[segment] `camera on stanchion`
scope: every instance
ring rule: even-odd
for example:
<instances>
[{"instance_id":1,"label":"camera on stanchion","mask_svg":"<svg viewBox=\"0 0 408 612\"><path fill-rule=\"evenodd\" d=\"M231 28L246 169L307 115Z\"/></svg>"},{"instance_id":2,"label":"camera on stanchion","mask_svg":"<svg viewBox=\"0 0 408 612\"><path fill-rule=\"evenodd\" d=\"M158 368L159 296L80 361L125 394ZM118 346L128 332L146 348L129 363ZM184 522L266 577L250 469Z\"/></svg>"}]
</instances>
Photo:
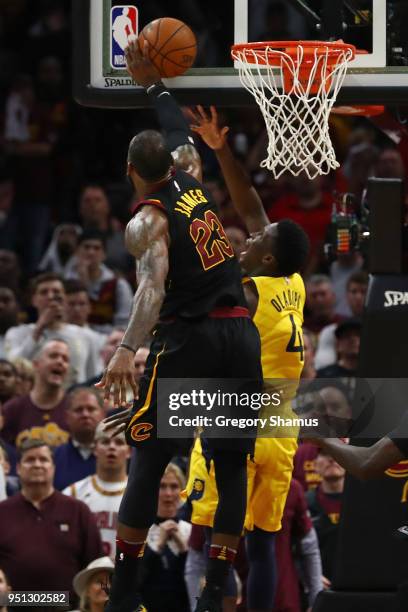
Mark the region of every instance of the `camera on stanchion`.
<instances>
[{"instance_id":1,"label":"camera on stanchion","mask_svg":"<svg viewBox=\"0 0 408 612\"><path fill-rule=\"evenodd\" d=\"M357 202L356 197L351 193L335 193L330 223L327 234L327 240L324 248L326 256L330 262L335 260L340 256L346 256L359 251L364 257L366 253L370 234L369 227L369 210L367 205L366 192L364 192L361 202Z\"/></svg>"}]
</instances>

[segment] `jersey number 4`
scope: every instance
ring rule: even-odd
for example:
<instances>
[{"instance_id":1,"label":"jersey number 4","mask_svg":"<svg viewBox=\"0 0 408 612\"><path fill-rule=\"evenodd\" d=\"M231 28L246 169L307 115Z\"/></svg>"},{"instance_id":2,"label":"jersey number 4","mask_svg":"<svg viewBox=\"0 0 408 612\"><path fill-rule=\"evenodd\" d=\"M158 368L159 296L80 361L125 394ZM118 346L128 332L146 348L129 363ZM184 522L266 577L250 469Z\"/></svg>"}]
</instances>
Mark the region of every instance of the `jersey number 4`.
<instances>
[{"instance_id":1,"label":"jersey number 4","mask_svg":"<svg viewBox=\"0 0 408 612\"><path fill-rule=\"evenodd\" d=\"M291 336L286 348L286 352L300 353L300 361L303 362L304 360L304 349L302 331L297 329L296 324L294 318L292 314L289 315L292 327L292 331ZM298 341L298 344L295 343Z\"/></svg>"},{"instance_id":2,"label":"jersey number 4","mask_svg":"<svg viewBox=\"0 0 408 612\"><path fill-rule=\"evenodd\" d=\"M190 233L200 257L204 270L208 270L220 264L227 258L233 257L234 253L231 245L219 219L213 211L207 210L204 215L204 219L194 219L190 226Z\"/></svg>"}]
</instances>

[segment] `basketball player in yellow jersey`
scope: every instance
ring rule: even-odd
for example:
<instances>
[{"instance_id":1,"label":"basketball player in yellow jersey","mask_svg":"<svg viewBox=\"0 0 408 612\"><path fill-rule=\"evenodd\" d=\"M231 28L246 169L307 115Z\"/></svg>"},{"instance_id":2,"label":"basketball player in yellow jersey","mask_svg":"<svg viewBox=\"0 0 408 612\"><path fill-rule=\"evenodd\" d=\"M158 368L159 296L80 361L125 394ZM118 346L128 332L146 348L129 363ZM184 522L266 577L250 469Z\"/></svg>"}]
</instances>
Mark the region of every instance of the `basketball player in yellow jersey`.
<instances>
[{"instance_id":1,"label":"basketball player in yellow jersey","mask_svg":"<svg viewBox=\"0 0 408 612\"><path fill-rule=\"evenodd\" d=\"M250 312L260 334L261 342L261 359L264 379L285 379L292 383L292 393L300 376L304 363L302 330L305 293L303 281L298 271L304 265L308 250L308 240L302 229L291 221L270 224L258 195L232 154L226 140L228 128L218 129L216 110L211 107L211 119L207 116L200 106L192 116L195 124L191 129L200 135L206 144L215 151L233 202L251 234L240 260L243 270L250 276L244 279L244 289ZM247 588L247 604L250 611L269 610L273 608L276 580L274 545L274 535L281 527L281 520L292 475L293 459L297 446L296 437L284 438L278 437L257 438L254 456L248 459L248 500L245 527L247 531L247 548L250 569ZM214 469L204 441L197 440L192 451L187 492L192 505L192 522L201 525L212 526L218 498Z\"/></svg>"}]
</instances>

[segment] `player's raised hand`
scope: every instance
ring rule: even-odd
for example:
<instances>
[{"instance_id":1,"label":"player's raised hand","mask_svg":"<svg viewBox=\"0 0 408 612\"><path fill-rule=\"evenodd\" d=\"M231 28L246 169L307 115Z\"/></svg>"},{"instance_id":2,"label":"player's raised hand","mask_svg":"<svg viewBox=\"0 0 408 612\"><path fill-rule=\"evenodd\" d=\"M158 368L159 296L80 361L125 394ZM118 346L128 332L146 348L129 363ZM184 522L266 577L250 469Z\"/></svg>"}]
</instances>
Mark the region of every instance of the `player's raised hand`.
<instances>
[{"instance_id":1,"label":"player's raised hand","mask_svg":"<svg viewBox=\"0 0 408 612\"><path fill-rule=\"evenodd\" d=\"M158 82L161 78L160 73L152 62L149 57L149 45L145 39L143 47L144 48L140 49L138 39L130 40L128 45L125 49L127 71L134 80L135 82L144 87L148 87L153 84Z\"/></svg>"},{"instance_id":2,"label":"player's raised hand","mask_svg":"<svg viewBox=\"0 0 408 612\"><path fill-rule=\"evenodd\" d=\"M134 363L134 354L126 348L118 347L105 370L100 382L95 384L95 387L104 389L104 397L105 401L109 402L112 393L113 396L113 406L116 407L126 405L126 394L128 385L132 388L134 400L138 397L138 386L136 382L136 371Z\"/></svg>"},{"instance_id":3,"label":"player's raised hand","mask_svg":"<svg viewBox=\"0 0 408 612\"><path fill-rule=\"evenodd\" d=\"M190 129L194 132L200 135L203 140L211 149L216 150L222 149L226 142L226 136L230 128L226 126L220 128L218 124L218 117L217 112L214 106L210 107L211 116L208 116L201 105L198 105L195 111L188 109L188 114L194 123L190 125Z\"/></svg>"}]
</instances>

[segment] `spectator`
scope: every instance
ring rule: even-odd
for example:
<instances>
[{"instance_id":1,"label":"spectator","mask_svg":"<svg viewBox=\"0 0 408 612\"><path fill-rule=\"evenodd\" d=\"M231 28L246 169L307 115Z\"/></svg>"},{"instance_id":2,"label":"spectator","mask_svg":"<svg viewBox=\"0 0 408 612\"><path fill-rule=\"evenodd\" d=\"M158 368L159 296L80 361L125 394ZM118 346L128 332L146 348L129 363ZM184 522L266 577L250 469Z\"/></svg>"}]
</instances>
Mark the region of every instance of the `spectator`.
<instances>
[{"instance_id":1,"label":"spectator","mask_svg":"<svg viewBox=\"0 0 408 612\"><path fill-rule=\"evenodd\" d=\"M0 466L2 467L5 479L6 494L6 498L18 492L20 485L18 477L16 476L15 467L17 462L17 458L16 453L11 460L15 461L14 467L13 474L11 473L12 467L10 456L8 449L6 449L5 443L0 438Z\"/></svg>"},{"instance_id":2,"label":"spectator","mask_svg":"<svg viewBox=\"0 0 408 612\"><path fill-rule=\"evenodd\" d=\"M188 549L185 567L185 580L189 598L191 611L193 610L197 600L202 590L205 578L207 558L205 552L206 535L204 526L192 523L190 537L188 543ZM185 504L184 508L188 509Z\"/></svg>"},{"instance_id":3,"label":"spectator","mask_svg":"<svg viewBox=\"0 0 408 612\"><path fill-rule=\"evenodd\" d=\"M45 341L55 338L63 339L69 346L71 371L70 376L72 382L82 382L98 372L98 352L86 331L79 327L65 322L65 304L66 298L63 283L59 276L53 273L44 273L34 278L32 286L32 303L38 311L38 318L36 323L20 325L9 329L5 337L5 349L7 357L12 360L18 357L33 359Z\"/></svg>"},{"instance_id":4,"label":"spectator","mask_svg":"<svg viewBox=\"0 0 408 612\"><path fill-rule=\"evenodd\" d=\"M406 172L400 152L395 146L387 146L382 151L374 167L374 176L381 178L390 178L405 179Z\"/></svg>"},{"instance_id":5,"label":"spectator","mask_svg":"<svg viewBox=\"0 0 408 612\"><path fill-rule=\"evenodd\" d=\"M125 279L116 277L114 273L103 263L106 254L105 247L105 238L99 230L85 230L80 238L75 256L65 274L65 278L71 280L80 280L85 286L91 301L91 313L89 319L90 324L97 330L108 333L115 327L125 326L129 318L132 306L133 294L129 284Z\"/></svg>"},{"instance_id":6,"label":"spectator","mask_svg":"<svg viewBox=\"0 0 408 612\"><path fill-rule=\"evenodd\" d=\"M235 256L239 259L240 254L244 251L246 243L246 239L247 237L244 231L240 227L230 226L225 228L225 232L233 248Z\"/></svg>"},{"instance_id":7,"label":"spectator","mask_svg":"<svg viewBox=\"0 0 408 612\"><path fill-rule=\"evenodd\" d=\"M143 599L148 610L153 610L157 612L189 612L190 608L184 578L184 569L187 553L187 545L191 530L191 524L177 519L177 512L180 505L180 495L185 485L184 477L180 469L175 465L170 463L166 469L160 484L157 521L153 524L148 533L146 547L144 554L144 564L142 582Z\"/></svg>"},{"instance_id":8,"label":"spectator","mask_svg":"<svg viewBox=\"0 0 408 612\"><path fill-rule=\"evenodd\" d=\"M13 589L23 591L35 590L54 591L71 591L73 578L77 572L91 561L101 555L101 541L93 516L85 504L55 491L52 484L55 470L51 448L39 440L27 440L21 449L21 454L17 468L21 483L21 492L0 503L0 524L8 527L0 530L0 565L10 579Z\"/></svg>"},{"instance_id":9,"label":"spectator","mask_svg":"<svg viewBox=\"0 0 408 612\"><path fill-rule=\"evenodd\" d=\"M101 351L101 355L104 367L106 367L123 338L124 330L120 329L121 330L114 330L107 338ZM144 371L146 362L149 352L149 348L142 346L137 351L135 355L134 362L137 379L140 379ZM92 386L101 380L103 373L102 370L99 374L86 382L86 386Z\"/></svg>"},{"instance_id":10,"label":"spectator","mask_svg":"<svg viewBox=\"0 0 408 612\"><path fill-rule=\"evenodd\" d=\"M16 394L19 396L26 395L30 393L34 385L34 370L33 363L27 359L21 358L13 359L13 363L16 368L17 372L17 387Z\"/></svg>"},{"instance_id":11,"label":"spectator","mask_svg":"<svg viewBox=\"0 0 408 612\"><path fill-rule=\"evenodd\" d=\"M299 551L299 559L303 572L304 580L308 593L308 612L311 612L313 603L318 593L323 587L321 578L322 570L316 534L307 511L306 500L301 486L296 480L292 479L282 520L282 530L277 534L276 543L276 553L278 581L274 612L301 612L300 593L300 580L293 553L294 542Z\"/></svg>"},{"instance_id":12,"label":"spectator","mask_svg":"<svg viewBox=\"0 0 408 612\"><path fill-rule=\"evenodd\" d=\"M17 326L18 308L17 301L13 290L7 287L2 286L0 289L0 358L5 358L4 340L6 332L12 327Z\"/></svg>"},{"instance_id":13,"label":"spectator","mask_svg":"<svg viewBox=\"0 0 408 612\"><path fill-rule=\"evenodd\" d=\"M360 339L362 326L361 319L355 318L350 318L338 324L335 330L336 346L336 351L337 357L336 362L317 370L317 377L329 378L348 377L355 376L358 364L359 351L360 347Z\"/></svg>"},{"instance_id":14,"label":"spectator","mask_svg":"<svg viewBox=\"0 0 408 612\"><path fill-rule=\"evenodd\" d=\"M347 189L350 193L354 194L356 202L360 202L364 191L367 186L367 181L379 156L379 148L374 144L375 136L375 131L365 125L361 125L350 133L349 151L341 169L347 181L348 185Z\"/></svg>"},{"instance_id":15,"label":"spectator","mask_svg":"<svg viewBox=\"0 0 408 612\"><path fill-rule=\"evenodd\" d=\"M15 252L5 249L0 249L0 286L9 288L13 291L15 296L19 294L21 273L19 262ZM5 235L6 231L7 230L3 230Z\"/></svg>"},{"instance_id":16,"label":"spectator","mask_svg":"<svg viewBox=\"0 0 408 612\"><path fill-rule=\"evenodd\" d=\"M341 317L335 313L335 296L332 284L328 276L321 274L317 274L310 277L306 285L306 302L305 327L311 332L318 335L324 327L332 323L336 323L340 321Z\"/></svg>"},{"instance_id":17,"label":"spectator","mask_svg":"<svg viewBox=\"0 0 408 612\"><path fill-rule=\"evenodd\" d=\"M77 224L66 223L57 226L54 231L52 239L38 267L39 271L44 272L53 272L64 277L67 265L74 253L78 243L78 238L82 230Z\"/></svg>"},{"instance_id":18,"label":"spectator","mask_svg":"<svg viewBox=\"0 0 408 612\"><path fill-rule=\"evenodd\" d=\"M80 600L78 612L104 612L106 602L109 600L104 585L109 584L110 577L113 573L114 565L112 561L109 557L105 556L92 561L88 566L74 577L73 583L73 587Z\"/></svg>"},{"instance_id":19,"label":"spectator","mask_svg":"<svg viewBox=\"0 0 408 612\"><path fill-rule=\"evenodd\" d=\"M122 340L124 333L125 329L115 329L107 336L105 336L105 341L100 352L101 357L102 361L102 367L99 373L95 376L87 380L83 385L91 387L92 386L101 380L103 374L103 370L108 364Z\"/></svg>"},{"instance_id":20,"label":"spectator","mask_svg":"<svg viewBox=\"0 0 408 612\"><path fill-rule=\"evenodd\" d=\"M0 567L0 598L6 593L11 592L12 589L7 577L2 569ZM0 612L7 612L8 608L4 606L0 608Z\"/></svg>"},{"instance_id":21,"label":"spectator","mask_svg":"<svg viewBox=\"0 0 408 612\"><path fill-rule=\"evenodd\" d=\"M303 369L301 374L301 378L305 380L310 380L316 378L316 372L314 364L315 352L312 339L310 334L307 329L303 329L304 360L304 364Z\"/></svg>"},{"instance_id":22,"label":"spectator","mask_svg":"<svg viewBox=\"0 0 408 612\"><path fill-rule=\"evenodd\" d=\"M144 372L146 363L149 353L149 348L143 346L138 349L135 355L134 361L135 371L136 377L139 381Z\"/></svg>"},{"instance_id":23,"label":"spectator","mask_svg":"<svg viewBox=\"0 0 408 612\"><path fill-rule=\"evenodd\" d=\"M102 397L96 389L92 388L79 387L68 394L66 419L70 435L69 440L58 448L55 453L56 474L54 483L56 488L60 490L64 489L69 485L95 473L96 463L94 452L94 443L95 433L98 423L106 416Z\"/></svg>"},{"instance_id":24,"label":"spectator","mask_svg":"<svg viewBox=\"0 0 408 612\"><path fill-rule=\"evenodd\" d=\"M114 270L118 270L126 273L129 269L132 260L124 245L124 233L118 222L111 218L111 213L109 201L106 193L100 185L92 184L88 184L81 193L79 209L81 224L86 230L91 229L96 229L103 233L106 241L106 264Z\"/></svg>"},{"instance_id":25,"label":"spectator","mask_svg":"<svg viewBox=\"0 0 408 612\"><path fill-rule=\"evenodd\" d=\"M323 191L322 176L311 181L304 172L291 180L293 191L288 193L269 206L267 213L271 221L276 222L285 218L289 218L301 225L308 235L310 240L311 258L315 260L314 267L322 254L322 248L326 237L326 233L331 217L332 203L333 199L331 194Z\"/></svg>"},{"instance_id":26,"label":"spectator","mask_svg":"<svg viewBox=\"0 0 408 612\"><path fill-rule=\"evenodd\" d=\"M117 520L120 503L127 484L127 462L130 457L130 450L123 433L112 438L104 431L104 427L101 422L96 429L94 454L96 458L96 473L72 484L63 490L63 494L70 495L86 503L94 515L101 535L105 555L110 556L114 561L116 552L116 542Z\"/></svg>"},{"instance_id":27,"label":"spectator","mask_svg":"<svg viewBox=\"0 0 408 612\"><path fill-rule=\"evenodd\" d=\"M14 476L16 472L17 454L16 449L14 445L10 444L3 438L2 431L4 427L4 423L3 408L0 403L0 447L3 451L3 458L5 462L4 469L5 467L6 476L10 473Z\"/></svg>"},{"instance_id":28,"label":"spectator","mask_svg":"<svg viewBox=\"0 0 408 612\"><path fill-rule=\"evenodd\" d=\"M94 330L89 326L89 318L91 314L91 304L86 287L79 281L65 281L65 285L67 308L67 322L78 326L86 330L95 346L97 346L99 355L106 340L106 334L101 333ZM101 358L100 357L98 367L100 372L103 366Z\"/></svg>"},{"instance_id":29,"label":"spectator","mask_svg":"<svg viewBox=\"0 0 408 612\"><path fill-rule=\"evenodd\" d=\"M352 274L347 282L346 297L350 312L352 313L353 317L362 317L365 303L365 299L368 288L368 274L363 271ZM333 363L336 361L336 342L335 331L337 326L334 323L323 328L319 336L315 359L315 368L320 369Z\"/></svg>"},{"instance_id":30,"label":"spectator","mask_svg":"<svg viewBox=\"0 0 408 612\"><path fill-rule=\"evenodd\" d=\"M314 489L321 481L321 475L317 472L315 463L318 452L316 445L305 441L301 441L295 454L294 459L293 477L302 485L304 491L308 491L310 489Z\"/></svg>"},{"instance_id":31,"label":"spectator","mask_svg":"<svg viewBox=\"0 0 408 612\"><path fill-rule=\"evenodd\" d=\"M14 398L17 394L17 370L13 364L7 360L0 358L0 404L3 404L9 400Z\"/></svg>"},{"instance_id":32,"label":"spectator","mask_svg":"<svg viewBox=\"0 0 408 612\"><path fill-rule=\"evenodd\" d=\"M70 355L68 345L62 340L51 340L46 343L34 361L35 375L34 386L30 394L12 399L3 406L4 422L3 437L8 442L19 447L26 438L36 438L52 446L57 446L65 442L68 438L68 424L66 418L66 408L67 404L64 389L64 384L68 372Z\"/></svg>"},{"instance_id":33,"label":"spectator","mask_svg":"<svg viewBox=\"0 0 408 612\"><path fill-rule=\"evenodd\" d=\"M320 475L322 480L315 489L308 491L307 496L307 501L312 520L318 536L323 569L323 574L326 580L326 584L330 585L327 581L331 582L335 563L338 532L338 525L340 518L342 496L344 487L345 469L341 466L323 450L319 448L316 463L316 470Z\"/></svg>"},{"instance_id":34,"label":"spectator","mask_svg":"<svg viewBox=\"0 0 408 612\"><path fill-rule=\"evenodd\" d=\"M347 287L351 277L361 274L365 279L365 284L368 285L368 277L366 273L361 271L363 264L363 259L360 253L356 251L345 255L339 254L336 260L330 265L330 276L333 284L333 288L336 296L336 301L335 312L342 317L359 316L362 314L353 313L347 295Z\"/></svg>"}]
</instances>

